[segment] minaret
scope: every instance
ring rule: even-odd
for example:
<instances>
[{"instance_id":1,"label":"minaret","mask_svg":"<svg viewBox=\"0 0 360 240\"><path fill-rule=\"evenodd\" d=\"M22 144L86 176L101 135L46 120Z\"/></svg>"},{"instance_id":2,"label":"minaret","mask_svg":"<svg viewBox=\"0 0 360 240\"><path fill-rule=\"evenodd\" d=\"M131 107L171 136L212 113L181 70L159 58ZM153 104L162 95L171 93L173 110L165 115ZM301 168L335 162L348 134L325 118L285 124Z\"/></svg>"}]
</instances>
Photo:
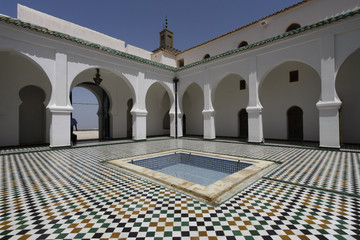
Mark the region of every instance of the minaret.
<instances>
[{"instance_id":1,"label":"minaret","mask_svg":"<svg viewBox=\"0 0 360 240\"><path fill-rule=\"evenodd\" d=\"M160 33L160 47L153 52L164 50L168 52L175 53L180 52L180 51L174 48L173 45L173 35L174 35L172 31L168 30L168 20L166 16L165 22L165 26L161 32Z\"/></svg>"},{"instance_id":2,"label":"minaret","mask_svg":"<svg viewBox=\"0 0 360 240\"><path fill-rule=\"evenodd\" d=\"M160 33L160 48L168 49L168 48L172 49L173 47L173 32L169 31L168 28L168 21L166 16L165 23L165 27Z\"/></svg>"}]
</instances>

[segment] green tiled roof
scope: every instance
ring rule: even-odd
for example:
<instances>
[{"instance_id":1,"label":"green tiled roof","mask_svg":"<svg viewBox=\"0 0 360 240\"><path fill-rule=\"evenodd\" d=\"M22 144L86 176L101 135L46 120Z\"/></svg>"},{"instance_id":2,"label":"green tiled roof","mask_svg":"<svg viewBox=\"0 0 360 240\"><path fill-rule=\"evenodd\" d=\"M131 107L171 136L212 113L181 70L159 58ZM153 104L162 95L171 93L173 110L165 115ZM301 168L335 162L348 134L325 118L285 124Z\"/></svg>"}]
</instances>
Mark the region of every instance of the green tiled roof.
<instances>
[{"instance_id":1,"label":"green tiled roof","mask_svg":"<svg viewBox=\"0 0 360 240\"><path fill-rule=\"evenodd\" d=\"M76 43L94 48L107 52L132 60L156 66L165 69L173 71L175 70L175 68L167 65L148 60L143 58L114 49L98 44L81 39L70 35L55 31L50 30L44 27L24 22L18 19L13 18L6 16L0 15L0 21L1 21L21 27L25 28L46 34L56 37L71 41Z\"/></svg>"},{"instance_id":2,"label":"green tiled roof","mask_svg":"<svg viewBox=\"0 0 360 240\"><path fill-rule=\"evenodd\" d=\"M176 69L175 71L180 71L184 69L190 68L210 61L238 53L239 52L253 48L259 46L264 45L268 43L301 33L310 30L326 25L333 23L338 21L355 15L360 14L360 8L358 8L358 9L341 14L309 25L304 26L294 30L263 40L232 50L201 60L184 66Z\"/></svg>"},{"instance_id":3,"label":"green tiled roof","mask_svg":"<svg viewBox=\"0 0 360 240\"><path fill-rule=\"evenodd\" d=\"M152 61L130 54L117 50L81 39L70 35L55 31L52 31L46 28L36 25L21 21L21 20L13 18L6 16L0 15L0 21L20 27L27 28L31 30L39 32L70 41L86 46L94 48L132 60L143 63L151 65L168 70L173 71L179 71L193 67L213 60L221 58L238 53L242 51L250 49L255 47L264 45L268 43L301 33L313 29L324 26L355 15L360 14L360 8L347 12L303 27L284 33L267 39L253 43L243 47L225 52L200 61L195 62L178 68L173 67L163 64Z\"/></svg>"}]
</instances>

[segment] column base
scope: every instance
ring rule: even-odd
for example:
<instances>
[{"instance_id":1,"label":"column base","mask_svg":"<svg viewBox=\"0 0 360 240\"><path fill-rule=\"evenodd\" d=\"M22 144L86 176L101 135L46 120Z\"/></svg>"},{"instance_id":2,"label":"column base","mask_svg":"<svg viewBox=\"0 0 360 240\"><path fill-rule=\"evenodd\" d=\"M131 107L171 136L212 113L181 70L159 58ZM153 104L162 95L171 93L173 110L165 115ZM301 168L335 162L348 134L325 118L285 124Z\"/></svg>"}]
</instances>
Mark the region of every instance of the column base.
<instances>
[{"instance_id":1,"label":"column base","mask_svg":"<svg viewBox=\"0 0 360 240\"><path fill-rule=\"evenodd\" d=\"M70 106L50 106L48 108L50 112L51 117L50 123L51 121L50 128L50 146L51 148L66 147L71 146L71 114L73 110L74 109Z\"/></svg>"},{"instance_id":2,"label":"column base","mask_svg":"<svg viewBox=\"0 0 360 240\"><path fill-rule=\"evenodd\" d=\"M146 110L132 110L131 113L133 117L133 140L138 141L146 140L146 134L147 136L146 129L146 117L148 113Z\"/></svg>"},{"instance_id":3,"label":"column base","mask_svg":"<svg viewBox=\"0 0 360 240\"><path fill-rule=\"evenodd\" d=\"M203 110L202 113L204 117L204 139L211 140L215 139L216 138L215 125L215 111L213 110Z\"/></svg>"},{"instance_id":4,"label":"column base","mask_svg":"<svg viewBox=\"0 0 360 240\"><path fill-rule=\"evenodd\" d=\"M320 138L320 147L329 148L340 148L340 142L339 113L339 109L341 105L341 101L319 101L316 105L319 111L319 124L320 134L319 132Z\"/></svg>"},{"instance_id":5,"label":"column base","mask_svg":"<svg viewBox=\"0 0 360 240\"><path fill-rule=\"evenodd\" d=\"M260 106L250 106L252 107L247 107L246 109L248 113L248 132L249 130L248 142L253 143L260 143L264 142L263 133L262 113L262 107Z\"/></svg>"}]
</instances>

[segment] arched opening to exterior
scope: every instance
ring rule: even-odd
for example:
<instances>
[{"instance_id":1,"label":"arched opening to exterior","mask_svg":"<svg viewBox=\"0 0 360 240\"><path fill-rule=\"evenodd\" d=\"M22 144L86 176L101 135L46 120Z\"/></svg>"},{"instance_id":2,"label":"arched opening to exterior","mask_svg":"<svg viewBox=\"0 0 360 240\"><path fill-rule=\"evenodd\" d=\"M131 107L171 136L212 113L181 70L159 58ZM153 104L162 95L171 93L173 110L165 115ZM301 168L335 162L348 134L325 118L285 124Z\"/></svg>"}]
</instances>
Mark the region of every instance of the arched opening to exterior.
<instances>
[{"instance_id":1,"label":"arched opening to exterior","mask_svg":"<svg viewBox=\"0 0 360 240\"><path fill-rule=\"evenodd\" d=\"M341 143L354 144L359 144L360 142L360 93L359 95L360 83L359 79L360 73L359 63L360 61L360 49L358 49L347 58L342 65L339 70L336 79L336 89L338 96L342 102L339 114L340 118L340 137Z\"/></svg>"},{"instance_id":2,"label":"arched opening to exterior","mask_svg":"<svg viewBox=\"0 0 360 240\"><path fill-rule=\"evenodd\" d=\"M303 140L308 141L319 141L319 113L316 104L319 100L321 89L320 83L321 83L319 74L311 67L303 63L294 61L289 61L279 65L268 73L261 83L259 91L260 102L263 107L262 111L263 129L264 139L288 140L288 126L287 111L293 106L297 106L303 110Z\"/></svg>"},{"instance_id":3,"label":"arched opening to exterior","mask_svg":"<svg viewBox=\"0 0 360 240\"><path fill-rule=\"evenodd\" d=\"M40 88L35 86L26 86L20 90L19 95L22 102L19 108L19 145L27 145L44 144L45 142L46 113L44 104L43 103L45 99L45 95L44 91Z\"/></svg>"},{"instance_id":4,"label":"arched opening to exterior","mask_svg":"<svg viewBox=\"0 0 360 240\"><path fill-rule=\"evenodd\" d=\"M221 80L217 87L216 87L214 99L214 107L216 114L215 123L216 133L217 137L239 137L239 109L245 109L248 105L249 93L247 85L245 80L238 75L234 74L230 74Z\"/></svg>"},{"instance_id":5,"label":"arched opening to exterior","mask_svg":"<svg viewBox=\"0 0 360 240\"><path fill-rule=\"evenodd\" d=\"M96 85L92 83L81 83L74 88L71 95L73 109L72 118L76 119L77 125L77 131L73 134L76 134L78 140L101 139L101 140L105 139L110 138L110 122L109 111L110 103L109 98L106 93L101 87Z\"/></svg>"},{"instance_id":6,"label":"arched opening to exterior","mask_svg":"<svg viewBox=\"0 0 360 240\"><path fill-rule=\"evenodd\" d=\"M205 55L204 55L203 59L211 58L210 57L210 56L211 55L207 54Z\"/></svg>"},{"instance_id":7,"label":"arched opening to exterior","mask_svg":"<svg viewBox=\"0 0 360 240\"><path fill-rule=\"evenodd\" d=\"M246 110L247 109L241 109L239 112L238 116L239 130L239 138L243 139L247 139L248 137L248 114Z\"/></svg>"},{"instance_id":8,"label":"arched opening to exterior","mask_svg":"<svg viewBox=\"0 0 360 240\"><path fill-rule=\"evenodd\" d=\"M50 113L45 109L50 100L52 88L50 81L43 69L34 61L21 53L11 50L0 50L0 137L0 146L14 146L32 144L48 144L50 140ZM33 114L31 109L33 107Z\"/></svg>"},{"instance_id":9,"label":"arched opening to exterior","mask_svg":"<svg viewBox=\"0 0 360 240\"><path fill-rule=\"evenodd\" d=\"M292 106L287 112L288 134L288 140L292 140L301 141L303 140L303 112L301 108L296 106Z\"/></svg>"},{"instance_id":10,"label":"arched opening to exterior","mask_svg":"<svg viewBox=\"0 0 360 240\"><path fill-rule=\"evenodd\" d=\"M287 32L297 29L301 27L301 25L297 23L292 23L294 24L289 25L286 30L286 32Z\"/></svg>"},{"instance_id":11,"label":"arched opening to exterior","mask_svg":"<svg viewBox=\"0 0 360 240\"><path fill-rule=\"evenodd\" d=\"M169 95L165 88L159 83L154 83L148 90L146 97L146 108L148 113L147 116L147 122L146 126L147 132L147 136L165 136L163 135L170 136L170 118L169 114L170 106L170 100Z\"/></svg>"},{"instance_id":12,"label":"arched opening to exterior","mask_svg":"<svg viewBox=\"0 0 360 240\"><path fill-rule=\"evenodd\" d=\"M183 95L182 99L183 119L183 135L192 135L203 136L203 118L202 111L204 107L204 97L203 92L199 85L195 83L191 83L187 88Z\"/></svg>"},{"instance_id":13,"label":"arched opening to exterior","mask_svg":"<svg viewBox=\"0 0 360 240\"><path fill-rule=\"evenodd\" d=\"M238 48L240 48L248 45L248 42L246 41L242 41L238 46Z\"/></svg>"},{"instance_id":14,"label":"arched opening to exterior","mask_svg":"<svg viewBox=\"0 0 360 240\"><path fill-rule=\"evenodd\" d=\"M99 130L98 139L101 140L109 140L113 139L126 138L128 137L129 127L133 125L129 121L129 108L128 103L129 99L134 99L133 92L123 77L115 72L100 68L99 71L102 81L100 85L96 85L93 79L97 73L95 68L90 68L78 74L74 79L72 83L71 90L75 90L75 87L80 87L87 90L87 93L91 93L97 99L93 103L93 108L96 108L97 104L97 113L92 115L91 119L96 122ZM74 111L72 116L79 118L76 113L77 109L75 98L77 97L72 93ZM82 121L77 120L80 127L82 122Z\"/></svg>"}]
</instances>

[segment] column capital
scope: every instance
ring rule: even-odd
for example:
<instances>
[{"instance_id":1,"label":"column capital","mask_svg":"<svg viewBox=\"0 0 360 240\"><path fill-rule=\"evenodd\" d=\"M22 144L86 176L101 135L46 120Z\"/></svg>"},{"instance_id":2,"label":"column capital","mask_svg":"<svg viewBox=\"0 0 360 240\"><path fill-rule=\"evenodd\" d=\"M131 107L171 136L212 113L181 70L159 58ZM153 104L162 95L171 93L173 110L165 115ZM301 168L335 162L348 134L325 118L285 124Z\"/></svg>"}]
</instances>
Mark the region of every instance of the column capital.
<instances>
[{"instance_id":1,"label":"column capital","mask_svg":"<svg viewBox=\"0 0 360 240\"><path fill-rule=\"evenodd\" d=\"M215 110L209 109L211 110L203 110L202 113L204 116L215 116L216 113Z\"/></svg>"},{"instance_id":2,"label":"column capital","mask_svg":"<svg viewBox=\"0 0 360 240\"><path fill-rule=\"evenodd\" d=\"M51 113L58 113L71 114L73 110L73 107L69 106L60 106L52 105L47 107Z\"/></svg>"},{"instance_id":3,"label":"column capital","mask_svg":"<svg viewBox=\"0 0 360 240\"><path fill-rule=\"evenodd\" d=\"M176 113L175 115L175 112L171 112L170 110L169 114L170 116L175 117ZM184 113L178 112L177 115L180 119L181 118L183 114Z\"/></svg>"},{"instance_id":4,"label":"column capital","mask_svg":"<svg viewBox=\"0 0 360 240\"><path fill-rule=\"evenodd\" d=\"M131 110L130 113L134 116L147 116L148 113L147 110L146 110L134 109L136 110Z\"/></svg>"},{"instance_id":5,"label":"column capital","mask_svg":"<svg viewBox=\"0 0 360 240\"><path fill-rule=\"evenodd\" d=\"M339 109L341 105L342 104L340 100L337 100L333 101L320 101L316 103L316 105L319 110L328 109Z\"/></svg>"},{"instance_id":6,"label":"column capital","mask_svg":"<svg viewBox=\"0 0 360 240\"><path fill-rule=\"evenodd\" d=\"M261 113L262 111L262 106L248 106L246 109L248 113Z\"/></svg>"}]
</instances>

